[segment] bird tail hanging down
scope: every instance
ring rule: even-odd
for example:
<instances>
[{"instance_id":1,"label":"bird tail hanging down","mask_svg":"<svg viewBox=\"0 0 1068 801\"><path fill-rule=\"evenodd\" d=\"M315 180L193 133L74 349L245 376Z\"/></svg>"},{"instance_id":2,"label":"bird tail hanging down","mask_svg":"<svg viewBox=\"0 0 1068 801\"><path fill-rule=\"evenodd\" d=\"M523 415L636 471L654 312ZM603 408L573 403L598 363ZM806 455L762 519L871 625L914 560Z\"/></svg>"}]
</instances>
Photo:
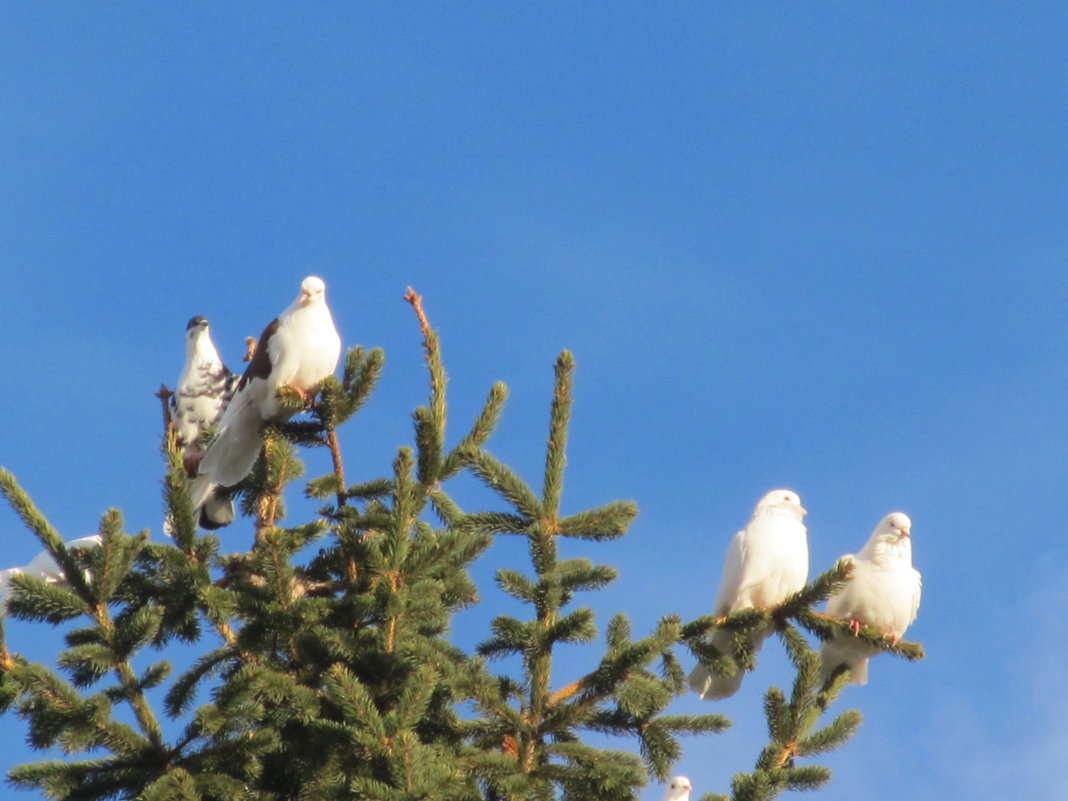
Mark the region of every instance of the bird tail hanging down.
<instances>
[{"instance_id":1,"label":"bird tail hanging down","mask_svg":"<svg viewBox=\"0 0 1068 801\"><path fill-rule=\"evenodd\" d=\"M198 523L201 528L212 530L228 526L234 521L236 514L233 497L230 493L215 485L212 491L199 510Z\"/></svg>"},{"instance_id":2,"label":"bird tail hanging down","mask_svg":"<svg viewBox=\"0 0 1068 801\"><path fill-rule=\"evenodd\" d=\"M236 514L232 494L224 488L212 482L210 476L199 475L190 483L190 492L192 504L200 527L208 530L212 530L227 526L234 521Z\"/></svg>"},{"instance_id":3,"label":"bird tail hanging down","mask_svg":"<svg viewBox=\"0 0 1068 801\"><path fill-rule=\"evenodd\" d=\"M740 668L731 676L715 674L702 663L698 663L689 675L688 681L691 689L695 692L704 700L715 701L731 696L740 688L743 677L744 671ZM719 651L728 656L734 657L734 651L731 632L717 630L710 637L711 644Z\"/></svg>"},{"instance_id":4,"label":"bird tail hanging down","mask_svg":"<svg viewBox=\"0 0 1068 801\"><path fill-rule=\"evenodd\" d=\"M820 650L821 664L821 671L820 680L823 684L839 666L845 666L851 673L849 684L860 685L866 685L868 681L868 649L863 647L861 643L847 641L840 635L836 635L834 639L823 643ZM870 650L875 653L875 648Z\"/></svg>"},{"instance_id":5,"label":"bird tail hanging down","mask_svg":"<svg viewBox=\"0 0 1068 801\"><path fill-rule=\"evenodd\" d=\"M209 445L198 467L199 477L208 477L211 483L225 487L235 486L250 473L260 452L262 444L261 430L262 418L255 404L249 402L247 395L239 393L231 403L221 421L215 436Z\"/></svg>"},{"instance_id":6,"label":"bird tail hanging down","mask_svg":"<svg viewBox=\"0 0 1068 801\"><path fill-rule=\"evenodd\" d=\"M238 394L225 412L215 436L207 448L198 468L198 475L193 479L190 489L191 498L200 527L208 529L215 529L231 524L236 517L232 497L226 488L235 486L250 473L259 455L262 444L261 430L262 420L254 404L248 402L248 396Z\"/></svg>"},{"instance_id":7,"label":"bird tail hanging down","mask_svg":"<svg viewBox=\"0 0 1068 801\"><path fill-rule=\"evenodd\" d=\"M730 676L715 674L699 662L688 676L689 687L704 700L712 701L719 700L732 696L739 690L745 674L744 670L739 666L735 673ZM720 652L734 659L736 655L731 632L720 629L710 635L710 643ZM750 639L752 651L757 653L774 628L769 626L752 633Z\"/></svg>"}]
</instances>

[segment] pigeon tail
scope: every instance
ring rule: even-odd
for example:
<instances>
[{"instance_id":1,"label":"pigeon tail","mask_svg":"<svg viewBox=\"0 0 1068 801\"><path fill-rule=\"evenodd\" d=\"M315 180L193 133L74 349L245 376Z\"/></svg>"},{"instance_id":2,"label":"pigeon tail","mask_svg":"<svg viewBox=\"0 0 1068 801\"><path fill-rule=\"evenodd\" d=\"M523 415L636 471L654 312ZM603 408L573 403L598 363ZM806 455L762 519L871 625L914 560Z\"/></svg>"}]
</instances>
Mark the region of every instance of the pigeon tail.
<instances>
[{"instance_id":1,"label":"pigeon tail","mask_svg":"<svg viewBox=\"0 0 1068 801\"><path fill-rule=\"evenodd\" d=\"M852 663L841 661L837 662L825 661L821 665L820 684L825 684L832 674L840 667L844 667L850 672L850 677L849 684L864 686L868 683L868 658L863 658Z\"/></svg>"},{"instance_id":2,"label":"pigeon tail","mask_svg":"<svg viewBox=\"0 0 1068 801\"><path fill-rule=\"evenodd\" d=\"M698 664L689 675L689 685L703 700L712 701L721 700L735 694L741 686L744 673L740 668L733 676L714 675L704 665Z\"/></svg>"},{"instance_id":3,"label":"pigeon tail","mask_svg":"<svg viewBox=\"0 0 1068 801\"><path fill-rule=\"evenodd\" d=\"M262 444L261 431L262 419L256 406L248 402L248 394L239 394L227 409L215 437L209 445L205 454L198 467L199 477L208 477L213 484L228 487L236 485L250 473L259 455ZM201 504L194 503L199 508L207 494L201 497Z\"/></svg>"},{"instance_id":4,"label":"pigeon tail","mask_svg":"<svg viewBox=\"0 0 1068 801\"><path fill-rule=\"evenodd\" d=\"M736 672L729 676L712 673L705 665L699 663L690 674L689 679L690 687L704 700L714 701L728 697L736 693L740 687L745 672L738 665ZM729 632L719 629L712 633L709 641L719 652L734 659L735 655L732 640L732 636Z\"/></svg>"},{"instance_id":5,"label":"pigeon tail","mask_svg":"<svg viewBox=\"0 0 1068 801\"><path fill-rule=\"evenodd\" d=\"M689 676L690 687L704 700L719 700L734 695L740 687L746 671L739 666L732 676L715 675L703 665L698 664ZM719 629L711 635L710 642L723 654L736 660L736 652L733 645L732 633ZM751 649L755 655L773 631L774 627L770 625L750 634Z\"/></svg>"},{"instance_id":6,"label":"pigeon tail","mask_svg":"<svg viewBox=\"0 0 1068 801\"><path fill-rule=\"evenodd\" d=\"M851 684L865 686L868 682L868 668L869 660L866 658L847 665L851 674Z\"/></svg>"},{"instance_id":7,"label":"pigeon tail","mask_svg":"<svg viewBox=\"0 0 1068 801\"><path fill-rule=\"evenodd\" d=\"M233 496L226 492L221 487L214 487L214 491L209 496L200 508L198 521L201 528L213 530L230 525L234 520L236 515Z\"/></svg>"},{"instance_id":8,"label":"pigeon tail","mask_svg":"<svg viewBox=\"0 0 1068 801\"><path fill-rule=\"evenodd\" d=\"M189 489L191 502L194 510L198 510L204 505L208 498L213 492L215 486L207 475L199 475L190 482Z\"/></svg>"},{"instance_id":9,"label":"pigeon tail","mask_svg":"<svg viewBox=\"0 0 1068 801\"><path fill-rule=\"evenodd\" d=\"M845 639L842 635L836 635L833 639L823 643L820 650L821 666L820 680L822 685L840 666L844 666L851 672L850 684L859 685L867 685L868 677L868 660L870 656L876 654L878 650L859 642Z\"/></svg>"}]
</instances>

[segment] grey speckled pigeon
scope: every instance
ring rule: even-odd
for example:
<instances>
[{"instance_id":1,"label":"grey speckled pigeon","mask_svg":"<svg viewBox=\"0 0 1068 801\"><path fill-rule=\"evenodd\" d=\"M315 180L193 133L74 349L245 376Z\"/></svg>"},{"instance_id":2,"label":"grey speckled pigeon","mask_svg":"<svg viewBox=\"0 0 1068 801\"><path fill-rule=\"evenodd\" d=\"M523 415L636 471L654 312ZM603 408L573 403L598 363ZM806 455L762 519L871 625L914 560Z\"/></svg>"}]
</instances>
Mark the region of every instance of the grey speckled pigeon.
<instances>
[{"instance_id":1,"label":"grey speckled pigeon","mask_svg":"<svg viewBox=\"0 0 1068 801\"><path fill-rule=\"evenodd\" d=\"M198 315L189 321L186 330L186 360L174 393L170 399L170 413L187 472L193 477L206 448L202 438L206 431L217 424L237 387L238 377L223 364L212 340L207 319Z\"/></svg>"}]
</instances>

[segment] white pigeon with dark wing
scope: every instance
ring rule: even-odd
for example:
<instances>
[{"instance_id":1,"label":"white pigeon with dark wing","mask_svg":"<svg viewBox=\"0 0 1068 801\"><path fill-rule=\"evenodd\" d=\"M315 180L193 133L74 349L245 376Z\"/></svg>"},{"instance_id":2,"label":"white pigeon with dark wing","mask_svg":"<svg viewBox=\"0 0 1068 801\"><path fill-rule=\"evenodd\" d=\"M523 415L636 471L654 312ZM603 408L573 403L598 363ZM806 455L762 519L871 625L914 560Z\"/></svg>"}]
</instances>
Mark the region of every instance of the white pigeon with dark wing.
<instances>
[{"instance_id":1,"label":"white pigeon with dark wing","mask_svg":"<svg viewBox=\"0 0 1068 801\"><path fill-rule=\"evenodd\" d=\"M921 574L912 566L911 519L903 512L894 512L883 518L876 527L862 550L857 555L849 554L841 558L852 562L853 569L849 580L842 589L828 600L827 614L850 623L855 633L861 625L877 629L893 642L897 642L916 618L921 598ZM837 633L821 647L823 680L842 664L851 670L851 684L863 685L867 683L868 659L881 650L863 642L857 637Z\"/></svg>"},{"instance_id":2,"label":"white pigeon with dark wing","mask_svg":"<svg viewBox=\"0 0 1068 801\"><path fill-rule=\"evenodd\" d=\"M802 521L806 513L796 492L780 489L768 493L758 502L747 526L735 535L728 548L721 581L712 612L714 617L724 617L745 609L771 609L804 587L808 577L808 556L807 529ZM732 676L714 675L700 662L689 675L689 686L705 700L718 700L734 694L740 686L744 673L740 669ZM711 635L710 642L721 652L734 658L735 654L730 632L718 630ZM753 648L757 651L773 629L768 627L753 634Z\"/></svg>"},{"instance_id":3,"label":"white pigeon with dark wing","mask_svg":"<svg viewBox=\"0 0 1068 801\"><path fill-rule=\"evenodd\" d=\"M287 386L308 397L320 382L335 371L341 354L341 342L325 297L325 283L315 275L303 279L297 299L263 331L248 367L238 383L235 393L218 424L215 435L199 464L198 474L191 491L195 507L207 513L201 515L201 525L225 525L234 518L224 521L213 519L213 503L220 500L216 487L229 488L237 484L250 473L260 452L262 441L261 428L264 421L283 422L295 412L280 405L277 395L278 388Z\"/></svg>"},{"instance_id":4,"label":"white pigeon with dark wing","mask_svg":"<svg viewBox=\"0 0 1068 801\"><path fill-rule=\"evenodd\" d=\"M1 613L11 592L10 580L13 576L22 574L35 576L51 584L66 585L66 579L62 569L51 554L46 550L41 550L27 565L0 570L0 611ZM98 534L67 541L64 546L69 550L89 548L101 545L102 539Z\"/></svg>"},{"instance_id":5,"label":"white pigeon with dark wing","mask_svg":"<svg viewBox=\"0 0 1068 801\"><path fill-rule=\"evenodd\" d=\"M186 360L170 403L171 421L174 427L186 470L191 476L196 475L197 467L206 447L202 436L218 422L236 389L239 377L224 365L212 340L207 319L197 315L189 321L186 330Z\"/></svg>"},{"instance_id":6,"label":"white pigeon with dark wing","mask_svg":"<svg viewBox=\"0 0 1068 801\"><path fill-rule=\"evenodd\" d=\"M692 786L688 778L680 775L673 778L666 789L663 797L663 801L689 801Z\"/></svg>"}]
</instances>

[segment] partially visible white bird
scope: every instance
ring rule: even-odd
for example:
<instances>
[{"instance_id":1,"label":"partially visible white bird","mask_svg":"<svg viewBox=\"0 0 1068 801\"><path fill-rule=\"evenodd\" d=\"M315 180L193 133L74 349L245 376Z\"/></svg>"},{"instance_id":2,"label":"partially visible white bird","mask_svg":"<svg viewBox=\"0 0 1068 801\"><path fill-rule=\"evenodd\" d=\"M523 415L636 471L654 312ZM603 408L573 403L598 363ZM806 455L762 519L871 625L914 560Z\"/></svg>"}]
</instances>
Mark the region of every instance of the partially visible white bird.
<instances>
[{"instance_id":1,"label":"partially visible white bird","mask_svg":"<svg viewBox=\"0 0 1068 801\"><path fill-rule=\"evenodd\" d=\"M212 340L207 319L202 316L195 316L187 324L185 340L186 360L174 393L170 399L171 421L175 429L179 446L183 452L183 463L190 476L195 476L199 462L206 448L202 438L205 432L218 422L236 389L239 378L224 365Z\"/></svg>"},{"instance_id":2,"label":"partially visible white bird","mask_svg":"<svg viewBox=\"0 0 1068 801\"><path fill-rule=\"evenodd\" d=\"M921 574L912 566L911 519L903 512L893 512L879 522L862 550L857 555L847 554L842 559L852 561L853 568L850 578L842 590L828 600L827 614L848 622L855 633L862 624L877 629L893 642L897 642L917 616L921 595ZM823 681L842 664L850 670L852 684L863 685L867 683L868 659L881 650L856 638L836 632L832 639L823 643L821 650Z\"/></svg>"},{"instance_id":3,"label":"partially visible white bird","mask_svg":"<svg viewBox=\"0 0 1068 801\"><path fill-rule=\"evenodd\" d=\"M1 613L11 592L10 581L13 576L21 574L35 576L51 584L67 585L66 579L62 569L51 554L46 550L41 550L27 565L0 570L0 611ZM101 546L102 540L98 534L67 541L64 546L69 550Z\"/></svg>"},{"instance_id":4,"label":"partially visible white bird","mask_svg":"<svg viewBox=\"0 0 1068 801\"><path fill-rule=\"evenodd\" d=\"M11 578L24 572L22 567L13 567L0 570L0 612L6 611L6 602L12 591L10 583Z\"/></svg>"},{"instance_id":5,"label":"partially visible white bird","mask_svg":"<svg viewBox=\"0 0 1068 801\"><path fill-rule=\"evenodd\" d=\"M663 797L663 801L689 801L692 787L690 781L687 777L679 775L674 777L666 789Z\"/></svg>"},{"instance_id":6,"label":"partially visible white bird","mask_svg":"<svg viewBox=\"0 0 1068 801\"><path fill-rule=\"evenodd\" d=\"M222 505L216 487L226 489L237 484L251 472L262 446L261 428L264 421L283 422L295 413L279 404L277 390L285 385L310 398L311 391L335 370L340 357L341 342L325 298L325 283L317 276L308 276L303 280L298 298L264 330L248 367L238 383L234 396L219 421L215 436L201 459L191 491L194 506L205 513L200 515L202 526L215 527L229 523L234 518L231 505L228 518L220 513Z\"/></svg>"},{"instance_id":7,"label":"partially visible white bird","mask_svg":"<svg viewBox=\"0 0 1068 801\"><path fill-rule=\"evenodd\" d=\"M49 583L55 583L66 582L62 569L50 553L46 550L42 550L21 570L24 574L37 576ZM92 535L86 537L78 538L65 543L67 550L74 549L96 547L102 544L101 535Z\"/></svg>"},{"instance_id":8,"label":"partially visible white bird","mask_svg":"<svg viewBox=\"0 0 1068 801\"><path fill-rule=\"evenodd\" d=\"M807 513L797 494L789 490L779 489L768 493L758 502L746 527L735 535L728 548L720 584L712 610L713 617L723 617L749 608L766 609L774 607L805 586L808 574L807 530L802 520ZM739 669L733 676L714 675L700 662L689 675L689 686L705 700L718 700L733 695L742 683L743 671ZM718 629L710 637L711 643L722 653L735 658L732 633ZM753 649L757 651L774 629L770 626L752 634Z\"/></svg>"}]
</instances>

